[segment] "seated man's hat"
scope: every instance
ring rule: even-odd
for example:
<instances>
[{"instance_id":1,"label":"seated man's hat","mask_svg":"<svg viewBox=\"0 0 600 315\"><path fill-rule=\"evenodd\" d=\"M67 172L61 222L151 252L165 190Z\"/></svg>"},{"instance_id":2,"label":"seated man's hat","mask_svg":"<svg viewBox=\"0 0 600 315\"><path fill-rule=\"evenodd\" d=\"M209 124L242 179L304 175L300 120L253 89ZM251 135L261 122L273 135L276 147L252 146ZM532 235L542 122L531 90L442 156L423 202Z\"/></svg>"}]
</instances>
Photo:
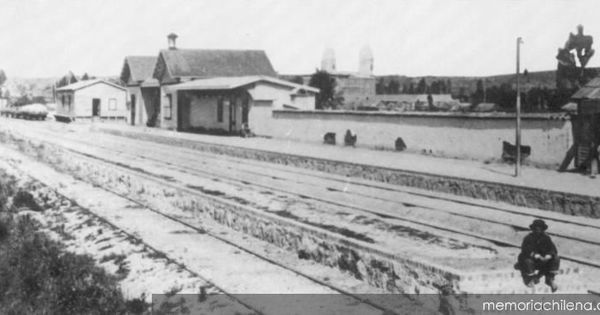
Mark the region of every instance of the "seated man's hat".
<instances>
[{"instance_id":1,"label":"seated man's hat","mask_svg":"<svg viewBox=\"0 0 600 315\"><path fill-rule=\"evenodd\" d=\"M530 226L529 225L530 229L534 229L536 227L541 227L544 232L548 227L544 221L540 219L535 219L531 225Z\"/></svg>"}]
</instances>

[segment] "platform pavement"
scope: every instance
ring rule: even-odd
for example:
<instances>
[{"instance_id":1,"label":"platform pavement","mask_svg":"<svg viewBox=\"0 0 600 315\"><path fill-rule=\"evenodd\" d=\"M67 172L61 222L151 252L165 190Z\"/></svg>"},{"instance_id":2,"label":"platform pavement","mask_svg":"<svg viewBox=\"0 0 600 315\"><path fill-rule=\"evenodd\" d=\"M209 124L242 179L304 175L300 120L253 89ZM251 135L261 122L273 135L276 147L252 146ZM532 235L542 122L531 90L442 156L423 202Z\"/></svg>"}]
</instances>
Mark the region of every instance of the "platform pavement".
<instances>
[{"instance_id":1,"label":"platform pavement","mask_svg":"<svg viewBox=\"0 0 600 315\"><path fill-rule=\"evenodd\" d=\"M101 123L95 126L105 129L132 131L178 138L201 142L267 151L368 165L446 176L520 186L569 193L593 196L600 196L600 178L591 178L584 174L566 172L562 173L555 170L544 169L528 166L522 166L520 177L514 177L514 165L499 163L486 163L474 160L464 160L436 157L412 153L374 150L360 147L354 148L341 145L326 145L318 142L310 143L279 139L231 137L186 133L153 128Z\"/></svg>"}]
</instances>

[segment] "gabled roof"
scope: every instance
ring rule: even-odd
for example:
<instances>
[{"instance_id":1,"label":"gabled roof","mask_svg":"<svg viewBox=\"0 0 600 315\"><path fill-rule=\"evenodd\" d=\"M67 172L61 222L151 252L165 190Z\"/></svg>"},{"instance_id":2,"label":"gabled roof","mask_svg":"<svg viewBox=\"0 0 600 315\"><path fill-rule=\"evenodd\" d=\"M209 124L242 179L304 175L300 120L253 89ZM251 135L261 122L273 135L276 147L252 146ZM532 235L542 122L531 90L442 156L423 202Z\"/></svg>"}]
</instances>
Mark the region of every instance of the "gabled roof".
<instances>
[{"instance_id":1,"label":"gabled roof","mask_svg":"<svg viewBox=\"0 0 600 315\"><path fill-rule=\"evenodd\" d=\"M153 75L155 64L156 66L157 57L153 56L126 56L123 67L121 73L121 81L128 83L139 83L150 80L154 80Z\"/></svg>"},{"instance_id":2,"label":"gabled roof","mask_svg":"<svg viewBox=\"0 0 600 315\"><path fill-rule=\"evenodd\" d=\"M172 50L161 50L159 56L164 61L167 71L171 78L192 77L198 78L221 77L261 75L270 76L275 76L276 74L265 52L260 50L218 50L196 49L174 49ZM153 76L160 80L156 71Z\"/></svg>"},{"instance_id":3,"label":"gabled roof","mask_svg":"<svg viewBox=\"0 0 600 315\"><path fill-rule=\"evenodd\" d=\"M81 81L56 89L56 91L73 91L81 89L97 84L101 83L109 85L119 89L125 90L125 88L121 86L115 84L101 79L92 79L94 80L89 80Z\"/></svg>"},{"instance_id":4,"label":"gabled roof","mask_svg":"<svg viewBox=\"0 0 600 315\"><path fill-rule=\"evenodd\" d=\"M600 99L600 77L597 77L588 82L585 86L579 89L576 93L571 96L572 99Z\"/></svg>"},{"instance_id":5,"label":"gabled roof","mask_svg":"<svg viewBox=\"0 0 600 315\"><path fill-rule=\"evenodd\" d=\"M242 76L240 77L221 77L205 79L199 79L190 81L183 83L168 86L167 89L172 90L229 90L246 86L259 82L265 82L286 87L296 93L302 90L315 93L319 93L319 89L305 85L301 85L287 81L267 76Z\"/></svg>"}]
</instances>

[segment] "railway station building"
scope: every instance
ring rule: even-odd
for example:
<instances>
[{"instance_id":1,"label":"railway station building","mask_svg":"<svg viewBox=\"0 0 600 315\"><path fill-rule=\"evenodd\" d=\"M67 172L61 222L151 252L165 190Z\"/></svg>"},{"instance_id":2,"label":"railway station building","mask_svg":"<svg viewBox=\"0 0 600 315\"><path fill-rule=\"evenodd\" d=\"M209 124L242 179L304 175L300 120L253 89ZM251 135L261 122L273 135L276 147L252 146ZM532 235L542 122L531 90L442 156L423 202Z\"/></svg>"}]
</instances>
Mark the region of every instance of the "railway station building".
<instances>
[{"instance_id":1,"label":"railway station building","mask_svg":"<svg viewBox=\"0 0 600 315\"><path fill-rule=\"evenodd\" d=\"M120 77L121 81L126 87L128 94L129 114L128 121L131 125L154 126L157 124L159 108L160 108L160 92L158 80L152 77L157 58L154 56L129 56L125 58Z\"/></svg>"},{"instance_id":2,"label":"railway station building","mask_svg":"<svg viewBox=\"0 0 600 315\"><path fill-rule=\"evenodd\" d=\"M107 120L126 121L128 116L127 104L126 102L127 92L125 88L116 84L99 79L81 81L56 89L57 101L55 118L60 121L90 120L94 119Z\"/></svg>"},{"instance_id":3,"label":"railway station building","mask_svg":"<svg viewBox=\"0 0 600 315\"><path fill-rule=\"evenodd\" d=\"M243 130L250 130L256 133L272 118L272 111L278 109L315 109L315 102L318 89L278 79L269 59L263 50L181 49L176 47L176 34L168 34L168 48L160 51L158 57L126 57L121 73L121 80L127 87L130 106L129 121L135 125L142 125L186 132L197 132L223 134L238 134Z\"/></svg>"},{"instance_id":4,"label":"railway station building","mask_svg":"<svg viewBox=\"0 0 600 315\"><path fill-rule=\"evenodd\" d=\"M267 76L238 76L234 77L222 77L194 80L165 87L168 105L163 108L164 127L183 131L236 134L247 128L256 134L264 134L265 128L272 116L272 111L276 109L292 109L307 110L314 109L315 99L318 89L293 83Z\"/></svg>"}]
</instances>

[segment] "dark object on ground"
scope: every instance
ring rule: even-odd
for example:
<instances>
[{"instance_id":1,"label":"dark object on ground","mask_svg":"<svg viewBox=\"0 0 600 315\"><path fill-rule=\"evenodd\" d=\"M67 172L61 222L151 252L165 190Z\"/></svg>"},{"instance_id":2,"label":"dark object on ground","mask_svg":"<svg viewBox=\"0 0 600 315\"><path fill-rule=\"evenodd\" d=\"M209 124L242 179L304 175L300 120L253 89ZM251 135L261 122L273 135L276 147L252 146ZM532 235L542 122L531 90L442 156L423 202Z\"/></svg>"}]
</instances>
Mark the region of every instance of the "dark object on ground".
<instances>
[{"instance_id":1,"label":"dark object on ground","mask_svg":"<svg viewBox=\"0 0 600 315\"><path fill-rule=\"evenodd\" d=\"M403 151L408 148L407 147L405 143L401 137L398 137L395 142L395 150L398 151Z\"/></svg>"},{"instance_id":2,"label":"dark object on ground","mask_svg":"<svg viewBox=\"0 0 600 315\"><path fill-rule=\"evenodd\" d=\"M347 146L351 146L355 147L357 140L357 136L352 130L348 129L346 132L344 139L344 144Z\"/></svg>"},{"instance_id":3,"label":"dark object on ground","mask_svg":"<svg viewBox=\"0 0 600 315\"><path fill-rule=\"evenodd\" d=\"M149 127L156 127L156 123L158 119L158 113L156 112L154 112L151 117L150 117L146 123L146 126Z\"/></svg>"},{"instance_id":4,"label":"dark object on ground","mask_svg":"<svg viewBox=\"0 0 600 315\"><path fill-rule=\"evenodd\" d=\"M512 162L516 161L517 150L515 145L510 144L509 142L503 141L503 145L502 158L505 161L512 161ZM531 146L521 145L521 161L526 160L524 159L528 158L531 153Z\"/></svg>"},{"instance_id":5,"label":"dark object on ground","mask_svg":"<svg viewBox=\"0 0 600 315\"><path fill-rule=\"evenodd\" d=\"M74 120L67 116L57 115L55 115L55 120L59 122L69 123L73 121Z\"/></svg>"},{"instance_id":6,"label":"dark object on ground","mask_svg":"<svg viewBox=\"0 0 600 315\"><path fill-rule=\"evenodd\" d=\"M198 302L202 302L206 301L207 297L206 291L206 287L202 286L200 288L200 292L198 298Z\"/></svg>"},{"instance_id":7,"label":"dark object on ground","mask_svg":"<svg viewBox=\"0 0 600 315\"><path fill-rule=\"evenodd\" d=\"M255 135L251 130L248 125L249 124L244 123L242 126L242 128L240 131L240 136L244 138L249 137L254 137Z\"/></svg>"},{"instance_id":8,"label":"dark object on ground","mask_svg":"<svg viewBox=\"0 0 600 315\"><path fill-rule=\"evenodd\" d=\"M31 210L35 211L40 212L43 210L37 203L31 194L27 192L23 191L20 191L14 196L13 201L13 207L16 209L23 207L28 208Z\"/></svg>"},{"instance_id":9,"label":"dark object on ground","mask_svg":"<svg viewBox=\"0 0 600 315\"><path fill-rule=\"evenodd\" d=\"M323 137L323 142L324 144L335 145L336 143L336 134L332 132L327 132Z\"/></svg>"}]
</instances>

